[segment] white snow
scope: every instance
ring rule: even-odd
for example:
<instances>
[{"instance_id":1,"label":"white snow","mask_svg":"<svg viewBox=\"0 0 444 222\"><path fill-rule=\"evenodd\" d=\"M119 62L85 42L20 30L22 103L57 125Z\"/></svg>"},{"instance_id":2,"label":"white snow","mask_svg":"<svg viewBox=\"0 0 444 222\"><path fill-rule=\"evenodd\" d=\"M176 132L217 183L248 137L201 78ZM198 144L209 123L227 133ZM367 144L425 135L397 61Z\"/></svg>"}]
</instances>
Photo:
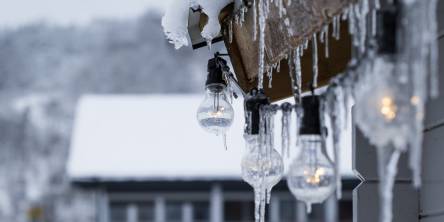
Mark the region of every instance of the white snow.
<instances>
[{"instance_id":1,"label":"white snow","mask_svg":"<svg viewBox=\"0 0 444 222\"><path fill-rule=\"evenodd\" d=\"M220 11L229 4L233 2L233 0L182 0L180 1L171 1L171 3L162 19L162 25L166 36L170 43L174 44L176 49L178 49L184 46L188 46L187 31L189 11L190 7L197 8L198 5L203 13L207 15L208 21L201 32L201 36L206 39L208 45L211 49L211 41L220 34L221 27L218 19Z\"/></svg>"},{"instance_id":2,"label":"white snow","mask_svg":"<svg viewBox=\"0 0 444 222\"><path fill-rule=\"evenodd\" d=\"M181 180L240 179L241 169L240 165L245 145L243 138L243 108L241 99L235 100L233 104L236 114L232 129L227 134L228 151L226 151L220 138L204 132L198 125L195 115L196 109L203 99L203 95L151 95L149 96L86 96L82 98L78 106L72 141L70 158L68 164L68 174L72 180L92 179L111 180ZM352 178L354 174L351 165L351 132L349 142L343 146L340 166L343 177ZM275 121L276 135L281 133L281 121ZM293 100L288 99L281 102Z\"/></svg>"},{"instance_id":3,"label":"white snow","mask_svg":"<svg viewBox=\"0 0 444 222\"><path fill-rule=\"evenodd\" d=\"M178 49L184 46L188 46L189 45L187 28L188 24L189 9L190 5L188 1L180 1L178 2L171 2L171 4L166 11L166 12L162 19L162 26L167 39L169 40L169 42L175 46L175 49Z\"/></svg>"}]
</instances>

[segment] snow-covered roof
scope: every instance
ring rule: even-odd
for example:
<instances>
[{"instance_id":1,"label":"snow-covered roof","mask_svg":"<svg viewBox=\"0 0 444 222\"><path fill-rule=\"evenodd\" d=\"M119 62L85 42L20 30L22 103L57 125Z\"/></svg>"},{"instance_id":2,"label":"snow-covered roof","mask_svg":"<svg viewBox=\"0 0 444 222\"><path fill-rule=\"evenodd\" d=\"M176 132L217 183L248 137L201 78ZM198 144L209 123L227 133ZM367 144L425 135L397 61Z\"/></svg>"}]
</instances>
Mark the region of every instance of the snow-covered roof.
<instances>
[{"instance_id":1,"label":"snow-covered roof","mask_svg":"<svg viewBox=\"0 0 444 222\"><path fill-rule=\"evenodd\" d=\"M94 179L110 181L145 180L211 180L240 179L240 162L244 150L243 131L243 107L240 99L233 104L235 111L235 120L232 128L227 136L228 150L223 149L222 137L217 137L203 131L199 126L195 117L195 113L198 106L203 99L203 95L152 95L148 96L87 96L82 98L78 106L71 147L70 158L68 164L68 174L72 180L83 180ZM351 175L351 156L348 151L342 158L342 166L345 175ZM280 126L280 121L276 121L276 128Z\"/></svg>"}]
</instances>

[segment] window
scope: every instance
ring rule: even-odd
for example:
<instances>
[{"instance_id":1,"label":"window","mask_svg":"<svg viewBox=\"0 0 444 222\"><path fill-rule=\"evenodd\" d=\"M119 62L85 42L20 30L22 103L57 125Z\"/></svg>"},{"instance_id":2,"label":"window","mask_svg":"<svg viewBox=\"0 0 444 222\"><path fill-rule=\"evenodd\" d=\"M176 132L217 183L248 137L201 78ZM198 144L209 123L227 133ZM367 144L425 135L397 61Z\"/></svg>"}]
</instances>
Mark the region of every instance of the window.
<instances>
[{"instance_id":1,"label":"window","mask_svg":"<svg viewBox=\"0 0 444 222\"><path fill-rule=\"evenodd\" d=\"M296 221L296 212L297 210L296 201L292 200L281 200L279 204L279 214L281 222L291 222Z\"/></svg>"},{"instance_id":2,"label":"window","mask_svg":"<svg viewBox=\"0 0 444 222\"><path fill-rule=\"evenodd\" d=\"M127 205L122 203L112 203L110 206L110 221L113 222L127 222Z\"/></svg>"},{"instance_id":3,"label":"window","mask_svg":"<svg viewBox=\"0 0 444 222\"><path fill-rule=\"evenodd\" d=\"M110 204L110 222L126 222L130 221L130 218L137 218L137 222L155 222L154 215L154 202L116 202Z\"/></svg>"},{"instance_id":4,"label":"window","mask_svg":"<svg viewBox=\"0 0 444 222\"><path fill-rule=\"evenodd\" d=\"M165 214L166 221L171 222L182 222L183 218L182 219L183 214L182 213L182 209L183 203L178 201L174 201L172 202L167 202L166 205L166 216Z\"/></svg>"},{"instance_id":5,"label":"window","mask_svg":"<svg viewBox=\"0 0 444 222\"><path fill-rule=\"evenodd\" d=\"M323 222L325 221L324 216L325 218L324 209L324 205L322 204L312 204L312 210L310 214L308 214L308 221L313 222Z\"/></svg>"},{"instance_id":6,"label":"window","mask_svg":"<svg viewBox=\"0 0 444 222\"><path fill-rule=\"evenodd\" d=\"M138 222L151 222L155 221L154 210L154 203L150 202L147 202L143 203L143 202L137 204L138 211Z\"/></svg>"},{"instance_id":7,"label":"window","mask_svg":"<svg viewBox=\"0 0 444 222\"><path fill-rule=\"evenodd\" d=\"M224 204L224 212L225 222L253 222L254 220L254 205L253 201L226 201Z\"/></svg>"},{"instance_id":8,"label":"window","mask_svg":"<svg viewBox=\"0 0 444 222\"><path fill-rule=\"evenodd\" d=\"M192 203L193 209L193 221L196 222L209 222L210 220L210 213L209 202L205 201L197 201Z\"/></svg>"}]
</instances>

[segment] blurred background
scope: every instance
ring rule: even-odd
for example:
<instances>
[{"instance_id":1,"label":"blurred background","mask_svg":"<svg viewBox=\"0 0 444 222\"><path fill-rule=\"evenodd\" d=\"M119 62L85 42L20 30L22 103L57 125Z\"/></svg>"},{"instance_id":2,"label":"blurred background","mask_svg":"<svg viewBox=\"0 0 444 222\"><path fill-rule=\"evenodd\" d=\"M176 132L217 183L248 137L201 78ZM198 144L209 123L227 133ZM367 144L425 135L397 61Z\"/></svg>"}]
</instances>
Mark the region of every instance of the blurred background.
<instances>
[{"instance_id":1,"label":"blurred background","mask_svg":"<svg viewBox=\"0 0 444 222\"><path fill-rule=\"evenodd\" d=\"M235 125L228 135L228 152L223 149L222 139L205 133L199 127L195 119L195 112L203 97L207 61L213 54L206 48L194 51L189 46L176 51L165 39L161 25L161 18L170 1L146 0L119 1L115 0L16 0L2 2L0 9L0 222L150 222L191 222L253 221L253 191L240 180L240 161L244 144L242 138L243 116L242 101L235 101L236 118ZM311 215L305 215L305 206L295 201L283 182L278 185L272 199L273 204L268 213L270 222L313 221L325 222L324 215L335 214L343 221L352 221L351 190L357 183L351 170L351 150L343 154L344 166L344 199L337 205L333 197L323 205L315 205ZM215 45L215 50L224 50L222 46Z\"/></svg>"}]
</instances>

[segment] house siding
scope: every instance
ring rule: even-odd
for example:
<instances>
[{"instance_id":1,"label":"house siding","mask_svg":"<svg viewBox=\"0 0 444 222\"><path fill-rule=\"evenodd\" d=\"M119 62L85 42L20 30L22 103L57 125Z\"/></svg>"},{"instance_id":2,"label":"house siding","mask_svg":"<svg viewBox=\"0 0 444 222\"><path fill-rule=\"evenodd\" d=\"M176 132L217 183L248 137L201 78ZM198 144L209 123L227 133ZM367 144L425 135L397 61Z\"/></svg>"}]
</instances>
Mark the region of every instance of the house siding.
<instances>
[{"instance_id":1,"label":"house siding","mask_svg":"<svg viewBox=\"0 0 444 222\"><path fill-rule=\"evenodd\" d=\"M443 159L444 155L444 0L439 0L438 10L439 36L439 54L441 55L439 59L439 70L440 92L439 97L430 101L427 106L426 121L426 129L424 137L423 170L423 185L420 190L419 194L420 198L420 222L440 222L444 221L444 163Z\"/></svg>"}]
</instances>

